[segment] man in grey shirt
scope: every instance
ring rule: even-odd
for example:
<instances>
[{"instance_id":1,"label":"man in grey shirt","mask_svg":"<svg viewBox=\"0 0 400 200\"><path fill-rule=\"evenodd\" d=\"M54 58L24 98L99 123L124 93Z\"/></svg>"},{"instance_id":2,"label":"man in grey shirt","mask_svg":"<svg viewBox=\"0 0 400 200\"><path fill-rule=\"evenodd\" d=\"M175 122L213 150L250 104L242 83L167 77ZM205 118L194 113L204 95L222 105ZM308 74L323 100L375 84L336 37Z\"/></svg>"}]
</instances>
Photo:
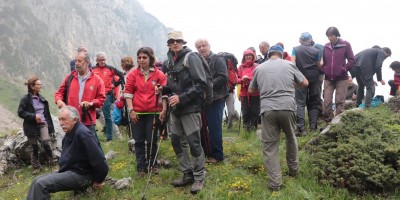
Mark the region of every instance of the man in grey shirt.
<instances>
[{"instance_id":1,"label":"man in grey shirt","mask_svg":"<svg viewBox=\"0 0 400 200\"><path fill-rule=\"evenodd\" d=\"M286 136L286 144L287 152L286 157L290 176L296 176L298 169L298 155L297 157L298 147L296 137L294 133L296 129L296 115L295 88L295 84L299 87L308 87L308 81L293 63L287 61L282 59L283 55L283 51L282 47L276 45L271 47L268 53L269 60L257 67L254 72L253 78L249 87L249 92L253 93L259 90L261 102L260 110L262 127L262 132L261 137L263 145L263 152L265 159L265 166L269 181L268 186L274 191L280 190L282 183L282 178L281 169L279 161L279 149L280 131L282 130Z\"/></svg>"}]
</instances>

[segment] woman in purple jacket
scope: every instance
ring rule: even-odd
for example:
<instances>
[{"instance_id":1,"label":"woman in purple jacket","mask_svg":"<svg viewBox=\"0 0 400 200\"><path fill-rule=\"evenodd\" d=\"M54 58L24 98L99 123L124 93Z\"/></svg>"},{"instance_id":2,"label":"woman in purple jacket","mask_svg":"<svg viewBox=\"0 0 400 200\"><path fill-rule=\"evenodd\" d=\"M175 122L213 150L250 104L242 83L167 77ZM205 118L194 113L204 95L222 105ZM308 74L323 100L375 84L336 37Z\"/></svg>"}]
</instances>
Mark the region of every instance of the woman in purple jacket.
<instances>
[{"instance_id":1,"label":"woman in purple jacket","mask_svg":"<svg viewBox=\"0 0 400 200\"><path fill-rule=\"evenodd\" d=\"M328 122L332 121L333 115L332 102L334 90L335 92L336 116L344 111L344 105L348 84L348 75L347 73L355 61L353 51L350 43L340 38L341 35L336 27L329 27L326 32L326 36L327 36L330 42L325 44L324 48L323 57L323 62L322 69L325 75L323 96L324 100L324 110L323 119Z\"/></svg>"},{"instance_id":2,"label":"woman in purple jacket","mask_svg":"<svg viewBox=\"0 0 400 200\"><path fill-rule=\"evenodd\" d=\"M54 132L54 127L51 116L48 102L40 93L42 89L42 84L40 79L35 75L28 79L25 83L26 87L27 85L28 92L25 96L21 98L20 103L18 109L18 116L24 119L23 124L23 130L28 139L28 143L29 143L32 149L31 156L31 163L33 170L32 174L36 174L40 172L39 149L38 140L40 141L43 148L46 154L48 160L48 164L54 165L55 164L53 160L54 158L52 149L50 144L51 136Z\"/></svg>"}]
</instances>

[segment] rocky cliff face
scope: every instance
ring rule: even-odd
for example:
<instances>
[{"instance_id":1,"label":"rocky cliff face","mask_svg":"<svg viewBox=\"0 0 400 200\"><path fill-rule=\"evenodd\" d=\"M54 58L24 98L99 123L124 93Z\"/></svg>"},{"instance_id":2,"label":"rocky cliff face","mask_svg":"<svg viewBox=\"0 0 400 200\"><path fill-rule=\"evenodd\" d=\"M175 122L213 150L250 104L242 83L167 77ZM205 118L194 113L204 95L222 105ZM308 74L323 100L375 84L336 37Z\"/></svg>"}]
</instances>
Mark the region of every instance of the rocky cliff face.
<instances>
[{"instance_id":1,"label":"rocky cliff face","mask_svg":"<svg viewBox=\"0 0 400 200\"><path fill-rule=\"evenodd\" d=\"M154 17L146 12L137 0L88 0L84 1L78 0L1 0L0 5L0 73L11 82L21 84L30 74L37 74L48 85L47 89L53 90L59 86L62 80L69 71L69 62L79 46L83 45L87 46L94 64L94 57L97 52L102 51L108 55L108 63L120 68L120 58L129 55L134 56L138 48L145 46L152 47L160 60L164 59L167 50L166 43L168 29Z\"/></svg>"}]
</instances>

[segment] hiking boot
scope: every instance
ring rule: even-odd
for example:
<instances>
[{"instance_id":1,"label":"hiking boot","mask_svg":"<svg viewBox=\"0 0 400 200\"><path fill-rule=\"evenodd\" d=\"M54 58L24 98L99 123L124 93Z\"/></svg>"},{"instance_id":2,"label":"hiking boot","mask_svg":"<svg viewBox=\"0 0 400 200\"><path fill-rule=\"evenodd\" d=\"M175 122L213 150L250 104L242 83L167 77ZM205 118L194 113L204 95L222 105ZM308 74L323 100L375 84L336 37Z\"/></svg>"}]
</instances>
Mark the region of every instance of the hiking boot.
<instances>
[{"instance_id":1,"label":"hiking boot","mask_svg":"<svg viewBox=\"0 0 400 200\"><path fill-rule=\"evenodd\" d=\"M36 175L40 173L40 168L34 168L32 172L33 175Z\"/></svg>"},{"instance_id":2,"label":"hiking boot","mask_svg":"<svg viewBox=\"0 0 400 200\"><path fill-rule=\"evenodd\" d=\"M297 171L289 171L288 174L289 177L293 177L293 178L297 176Z\"/></svg>"},{"instance_id":3,"label":"hiking boot","mask_svg":"<svg viewBox=\"0 0 400 200\"><path fill-rule=\"evenodd\" d=\"M210 158L208 159L204 162L211 164L215 164L220 162L220 161L214 158Z\"/></svg>"},{"instance_id":4,"label":"hiking boot","mask_svg":"<svg viewBox=\"0 0 400 200\"><path fill-rule=\"evenodd\" d=\"M151 167L151 172L154 174L158 175L160 171L160 168L158 166L155 166Z\"/></svg>"},{"instance_id":5,"label":"hiking boot","mask_svg":"<svg viewBox=\"0 0 400 200\"><path fill-rule=\"evenodd\" d=\"M186 172L188 173L184 173L183 177L179 179L175 180L172 181L172 185L175 187L181 187L185 186L189 184L191 184L195 181L194 180L193 172Z\"/></svg>"},{"instance_id":6,"label":"hiking boot","mask_svg":"<svg viewBox=\"0 0 400 200\"><path fill-rule=\"evenodd\" d=\"M138 169L137 176L140 178L145 177L147 173L147 170L145 169Z\"/></svg>"},{"instance_id":7,"label":"hiking boot","mask_svg":"<svg viewBox=\"0 0 400 200\"><path fill-rule=\"evenodd\" d=\"M301 130L297 129L295 132L295 135L298 137L306 136L307 134L306 130L305 129Z\"/></svg>"},{"instance_id":8,"label":"hiking boot","mask_svg":"<svg viewBox=\"0 0 400 200\"><path fill-rule=\"evenodd\" d=\"M192 186L191 188L191 192L192 194L196 194L200 191L202 190L205 185L205 181L204 179L202 180L196 180Z\"/></svg>"},{"instance_id":9,"label":"hiking boot","mask_svg":"<svg viewBox=\"0 0 400 200\"><path fill-rule=\"evenodd\" d=\"M137 177L142 178L146 176L146 172L144 171L140 171L138 172L137 173Z\"/></svg>"}]
</instances>

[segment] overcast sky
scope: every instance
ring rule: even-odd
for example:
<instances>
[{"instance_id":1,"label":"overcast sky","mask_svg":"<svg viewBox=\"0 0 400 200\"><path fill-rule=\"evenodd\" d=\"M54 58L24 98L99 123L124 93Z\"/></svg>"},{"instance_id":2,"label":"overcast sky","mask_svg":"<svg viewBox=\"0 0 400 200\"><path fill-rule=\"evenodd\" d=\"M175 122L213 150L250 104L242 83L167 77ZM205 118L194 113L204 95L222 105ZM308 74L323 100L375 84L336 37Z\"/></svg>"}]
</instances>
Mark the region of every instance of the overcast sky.
<instances>
[{"instance_id":1,"label":"overcast sky","mask_svg":"<svg viewBox=\"0 0 400 200\"><path fill-rule=\"evenodd\" d=\"M290 54L293 47L299 45L298 38L302 32L310 32L317 43L325 44L329 41L325 35L327 27L334 26L338 28L343 39L350 42L355 54L374 45L386 46L392 49L392 56L385 60L383 68L383 79L386 81L393 78L393 73L388 67L393 60L400 60L400 23L399 7L394 0L383 0L379 1L367 0L340 0L332 1L310 0L293 0L279 1L257 0L139 0L146 10L157 18L168 27L182 31L189 47L194 50L194 41L199 38L207 38L211 45L211 51L216 52L225 51L234 53L240 60L244 50L253 45L258 50L258 44L265 39L272 45L278 42L284 42L285 50ZM377 88L376 94L389 93L389 86Z\"/></svg>"}]
</instances>

